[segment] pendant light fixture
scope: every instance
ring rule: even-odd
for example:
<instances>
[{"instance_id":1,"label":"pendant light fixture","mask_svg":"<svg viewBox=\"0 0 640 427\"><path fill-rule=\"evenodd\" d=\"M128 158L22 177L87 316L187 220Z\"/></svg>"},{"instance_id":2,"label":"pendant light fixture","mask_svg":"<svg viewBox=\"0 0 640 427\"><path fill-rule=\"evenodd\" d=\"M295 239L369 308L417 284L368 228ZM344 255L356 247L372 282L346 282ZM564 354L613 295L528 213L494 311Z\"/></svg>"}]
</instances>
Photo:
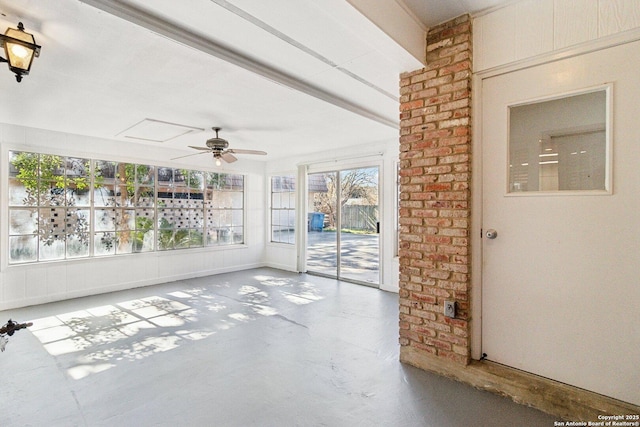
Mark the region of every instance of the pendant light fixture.
<instances>
[{"instance_id":1,"label":"pendant light fixture","mask_svg":"<svg viewBox=\"0 0 640 427\"><path fill-rule=\"evenodd\" d=\"M7 62L10 70L15 74L17 82L21 82L23 76L29 74L34 57L39 57L41 46L36 44L33 35L24 31L23 23L19 22L17 29L13 28L8 28L4 35L0 35L0 41L4 48L6 58L0 57L0 62Z\"/></svg>"}]
</instances>

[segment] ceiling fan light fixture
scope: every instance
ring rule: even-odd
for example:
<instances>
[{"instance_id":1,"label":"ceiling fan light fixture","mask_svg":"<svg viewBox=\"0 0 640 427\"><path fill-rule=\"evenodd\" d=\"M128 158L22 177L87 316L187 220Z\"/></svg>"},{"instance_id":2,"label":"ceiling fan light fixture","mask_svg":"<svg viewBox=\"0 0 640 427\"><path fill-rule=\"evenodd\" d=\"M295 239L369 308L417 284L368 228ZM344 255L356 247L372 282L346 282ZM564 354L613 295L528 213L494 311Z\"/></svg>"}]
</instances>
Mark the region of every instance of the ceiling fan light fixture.
<instances>
[{"instance_id":1,"label":"ceiling fan light fixture","mask_svg":"<svg viewBox=\"0 0 640 427\"><path fill-rule=\"evenodd\" d=\"M4 35L0 35L0 41L4 47L5 54L6 58L0 57L0 62L7 62L10 70L15 74L17 82L21 82L23 76L29 74L34 57L39 57L41 46L36 44L33 35L24 31L23 23L19 22L17 29L13 28L8 28Z\"/></svg>"},{"instance_id":2,"label":"ceiling fan light fixture","mask_svg":"<svg viewBox=\"0 0 640 427\"><path fill-rule=\"evenodd\" d=\"M213 129L216 133L215 138L211 138L206 141L206 147L194 146L190 146L188 147L200 151L197 153L176 157L171 160L174 160L199 154L212 153L215 160L215 166L221 166L223 161L227 163L232 163L237 161L239 159L233 154L247 154L266 155L266 152L258 150L234 149L230 149L228 141L219 137L218 132L222 129L218 127L214 127Z\"/></svg>"}]
</instances>

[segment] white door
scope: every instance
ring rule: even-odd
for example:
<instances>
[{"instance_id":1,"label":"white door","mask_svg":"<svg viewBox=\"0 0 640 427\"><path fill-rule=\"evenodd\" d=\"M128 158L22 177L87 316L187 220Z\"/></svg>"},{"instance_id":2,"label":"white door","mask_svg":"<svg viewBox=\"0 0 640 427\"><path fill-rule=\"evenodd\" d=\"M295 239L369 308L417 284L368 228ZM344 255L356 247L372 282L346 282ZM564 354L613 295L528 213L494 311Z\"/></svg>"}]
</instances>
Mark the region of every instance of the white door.
<instances>
[{"instance_id":1,"label":"white door","mask_svg":"<svg viewBox=\"0 0 640 427\"><path fill-rule=\"evenodd\" d=\"M490 360L635 404L640 403L640 204L640 41L613 48L484 79L482 85L483 236L482 309L482 351ZM535 140L517 148L517 142L509 142L510 125L509 115L524 112L523 118L535 121L536 111L512 107L590 90L608 86L611 103L604 117L610 119L608 131L612 147L605 159L590 162L596 171L605 175L582 174L580 167L568 170L597 189L592 191L565 189L556 192L557 183L568 171L559 172L569 161L557 160L563 153L546 147L545 142L567 147L564 157L591 150L579 147L563 134L602 132L584 123L555 125L553 121L568 122L577 109L558 111ZM529 174L529 189L547 191L524 191L513 166ZM495 229L498 236L491 240L485 236L488 229ZM551 178L542 173L543 168L551 171ZM604 169L611 165L611 180Z\"/></svg>"}]
</instances>

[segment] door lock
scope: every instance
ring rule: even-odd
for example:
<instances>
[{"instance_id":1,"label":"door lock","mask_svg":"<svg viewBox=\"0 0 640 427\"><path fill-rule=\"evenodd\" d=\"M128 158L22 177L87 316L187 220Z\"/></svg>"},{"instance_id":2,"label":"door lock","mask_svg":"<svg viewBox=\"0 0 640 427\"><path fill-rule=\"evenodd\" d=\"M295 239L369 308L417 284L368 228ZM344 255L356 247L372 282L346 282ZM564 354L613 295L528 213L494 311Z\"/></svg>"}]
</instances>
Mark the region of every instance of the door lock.
<instances>
[{"instance_id":1,"label":"door lock","mask_svg":"<svg viewBox=\"0 0 640 427\"><path fill-rule=\"evenodd\" d=\"M496 238L498 234L496 230L494 229L488 229L485 234L485 236L489 239L494 239Z\"/></svg>"}]
</instances>

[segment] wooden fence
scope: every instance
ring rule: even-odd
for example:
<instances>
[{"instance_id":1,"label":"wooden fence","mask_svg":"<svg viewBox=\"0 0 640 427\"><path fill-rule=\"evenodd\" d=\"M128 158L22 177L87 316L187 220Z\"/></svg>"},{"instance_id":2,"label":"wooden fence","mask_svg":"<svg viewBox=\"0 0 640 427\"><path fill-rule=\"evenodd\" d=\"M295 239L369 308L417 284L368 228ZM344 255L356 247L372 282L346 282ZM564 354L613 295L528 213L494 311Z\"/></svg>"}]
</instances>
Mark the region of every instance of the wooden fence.
<instances>
[{"instance_id":1,"label":"wooden fence","mask_svg":"<svg viewBox=\"0 0 640 427\"><path fill-rule=\"evenodd\" d=\"M342 229L347 229L367 231L376 232L378 219L378 205L347 205L342 207L341 220Z\"/></svg>"}]
</instances>

